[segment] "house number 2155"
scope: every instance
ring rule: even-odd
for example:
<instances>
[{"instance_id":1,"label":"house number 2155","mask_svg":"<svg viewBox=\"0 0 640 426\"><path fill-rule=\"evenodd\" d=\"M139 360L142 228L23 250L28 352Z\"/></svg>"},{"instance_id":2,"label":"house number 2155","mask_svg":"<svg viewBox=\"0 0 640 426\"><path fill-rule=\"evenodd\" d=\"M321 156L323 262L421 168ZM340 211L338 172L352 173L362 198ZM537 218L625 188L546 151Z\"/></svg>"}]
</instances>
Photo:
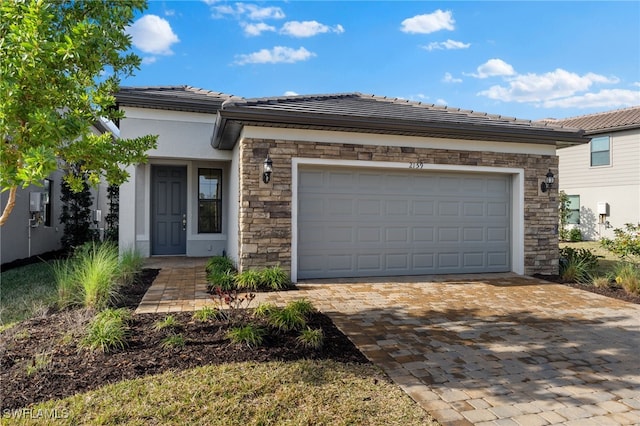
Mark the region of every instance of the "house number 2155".
<instances>
[{"instance_id":1,"label":"house number 2155","mask_svg":"<svg viewBox=\"0 0 640 426\"><path fill-rule=\"evenodd\" d=\"M424 165L424 163L422 162L410 162L409 164L409 168L412 169L422 169Z\"/></svg>"}]
</instances>

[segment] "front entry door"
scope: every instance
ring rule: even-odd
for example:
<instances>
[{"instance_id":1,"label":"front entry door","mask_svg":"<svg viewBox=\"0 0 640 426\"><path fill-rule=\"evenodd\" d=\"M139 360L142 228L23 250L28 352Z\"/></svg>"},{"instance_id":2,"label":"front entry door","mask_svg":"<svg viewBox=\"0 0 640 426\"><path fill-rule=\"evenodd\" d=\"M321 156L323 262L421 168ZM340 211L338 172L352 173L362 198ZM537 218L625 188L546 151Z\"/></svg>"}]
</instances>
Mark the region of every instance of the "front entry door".
<instances>
[{"instance_id":1,"label":"front entry door","mask_svg":"<svg viewBox=\"0 0 640 426\"><path fill-rule=\"evenodd\" d=\"M187 184L187 167L175 166L152 166L151 222L152 220L151 249L153 255L186 255L187 196L186 192Z\"/></svg>"}]
</instances>

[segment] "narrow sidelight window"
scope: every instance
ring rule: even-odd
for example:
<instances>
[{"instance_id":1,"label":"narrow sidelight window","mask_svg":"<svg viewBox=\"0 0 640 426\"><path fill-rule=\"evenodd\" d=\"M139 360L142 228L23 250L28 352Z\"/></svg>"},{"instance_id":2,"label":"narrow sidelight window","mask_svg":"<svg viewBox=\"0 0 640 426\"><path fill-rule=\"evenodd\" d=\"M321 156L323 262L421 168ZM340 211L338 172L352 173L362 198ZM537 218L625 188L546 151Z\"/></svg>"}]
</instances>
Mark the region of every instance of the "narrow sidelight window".
<instances>
[{"instance_id":1,"label":"narrow sidelight window","mask_svg":"<svg viewBox=\"0 0 640 426\"><path fill-rule=\"evenodd\" d=\"M221 185L222 169L198 168L198 233L222 233L222 192Z\"/></svg>"},{"instance_id":2,"label":"narrow sidelight window","mask_svg":"<svg viewBox=\"0 0 640 426\"><path fill-rule=\"evenodd\" d=\"M49 179L44 179L43 188L43 197L42 201L44 210L43 215L44 222L44 226L51 227L52 225L52 204L53 196L52 198L53 182Z\"/></svg>"},{"instance_id":3,"label":"narrow sidelight window","mask_svg":"<svg viewBox=\"0 0 640 426\"><path fill-rule=\"evenodd\" d=\"M567 224L580 224L580 195L568 195L568 201L567 205L569 213L567 220Z\"/></svg>"}]
</instances>

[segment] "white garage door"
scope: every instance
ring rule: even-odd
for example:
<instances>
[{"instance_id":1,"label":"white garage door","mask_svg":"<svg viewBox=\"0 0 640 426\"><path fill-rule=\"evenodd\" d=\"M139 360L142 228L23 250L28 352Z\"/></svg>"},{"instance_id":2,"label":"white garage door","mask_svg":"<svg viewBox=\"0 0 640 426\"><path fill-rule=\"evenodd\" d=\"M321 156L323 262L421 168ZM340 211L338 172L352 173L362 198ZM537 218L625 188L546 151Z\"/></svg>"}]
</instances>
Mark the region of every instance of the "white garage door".
<instances>
[{"instance_id":1,"label":"white garage door","mask_svg":"<svg viewBox=\"0 0 640 426\"><path fill-rule=\"evenodd\" d=\"M300 168L298 184L298 279L461 273L502 272L510 271L510 179L508 175L479 173L455 173L417 170L309 167Z\"/></svg>"}]
</instances>

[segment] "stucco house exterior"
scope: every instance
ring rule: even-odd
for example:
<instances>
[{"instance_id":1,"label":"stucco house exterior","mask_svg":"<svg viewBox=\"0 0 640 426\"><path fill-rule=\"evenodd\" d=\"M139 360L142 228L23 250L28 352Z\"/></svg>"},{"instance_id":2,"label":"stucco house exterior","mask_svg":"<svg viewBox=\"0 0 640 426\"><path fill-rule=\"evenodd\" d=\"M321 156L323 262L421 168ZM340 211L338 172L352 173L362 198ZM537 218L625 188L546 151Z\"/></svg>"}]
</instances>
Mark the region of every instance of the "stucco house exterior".
<instances>
[{"instance_id":1,"label":"stucco house exterior","mask_svg":"<svg viewBox=\"0 0 640 426\"><path fill-rule=\"evenodd\" d=\"M61 187L63 172L59 170L54 172L43 181L41 186L35 185L18 189L14 208L7 221L0 229L0 264L5 265L11 262L62 249L61 240L64 228L59 219L62 212ZM100 230L104 228L104 218L107 213L108 205L106 185L100 185L96 188L92 188L94 217L98 219L96 227ZM92 127L92 131L97 134L110 132L117 137L118 133L117 127L111 122L100 120ZM4 208L8 198L8 192L2 192L0 196L0 208ZM96 211L102 212L96 215Z\"/></svg>"},{"instance_id":2,"label":"stucco house exterior","mask_svg":"<svg viewBox=\"0 0 640 426\"><path fill-rule=\"evenodd\" d=\"M145 256L165 255L208 256L226 254L236 261L240 270L278 264L290 273L292 280L319 278L494 272L512 271L519 274L558 273L557 187L541 192L540 185L550 169L557 174L556 146L586 144L581 130L494 115L356 93L247 99L185 86L160 87L122 87L116 98L126 117L118 124L123 138L153 134L159 135L157 148L149 152L149 163L130 167L131 180L120 188L120 247L136 247Z\"/></svg>"},{"instance_id":3,"label":"stucco house exterior","mask_svg":"<svg viewBox=\"0 0 640 426\"><path fill-rule=\"evenodd\" d=\"M588 144L560 147L557 152L559 159L559 189L564 191L569 197L572 214L569 221L571 227L577 227L585 240L597 240L604 237L613 238L613 229L623 228L626 223L640 224L640 106L552 121L556 125L581 128L591 140Z\"/></svg>"}]
</instances>

